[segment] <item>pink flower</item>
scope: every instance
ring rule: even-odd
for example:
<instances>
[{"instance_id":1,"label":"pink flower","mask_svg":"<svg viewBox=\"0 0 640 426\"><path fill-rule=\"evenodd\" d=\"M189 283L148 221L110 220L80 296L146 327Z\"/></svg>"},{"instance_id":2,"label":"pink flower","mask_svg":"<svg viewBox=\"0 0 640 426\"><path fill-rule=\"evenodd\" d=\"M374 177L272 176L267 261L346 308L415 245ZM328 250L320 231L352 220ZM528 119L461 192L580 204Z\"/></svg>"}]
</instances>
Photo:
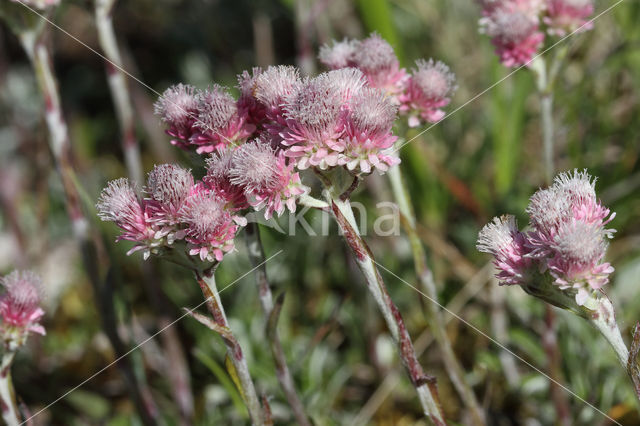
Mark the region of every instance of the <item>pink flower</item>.
<instances>
[{"instance_id":1,"label":"pink flower","mask_svg":"<svg viewBox=\"0 0 640 426\"><path fill-rule=\"evenodd\" d=\"M396 153L392 149L394 143L398 138L392 134L391 130L396 117L397 109L390 99L381 90L366 88L361 90L349 101L349 112L345 120L345 133L338 142L340 149L338 164L345 165L350 170L356 170L360 173L370 173L373 167L383 172L391 166L398 164L400 160Z\"/></svg>"},{"instance_id":2,"label":"pink flower","mask_svg":"<svg viewBox=\"0 0 640 426\"><path fill-rule=\"evenodd\" d=\"M608 245L603 229L599 224L574 220L563 225L555 236L551 246L553 250L553 257L547 261L547 265L551 274L555 278L555 282L562 290L572 288L577 290L576 301L579 305L583 305L592 291L600 288L609 282L608 276L615 270L609 263L600 263L606 252Z\"/></svg>"},{"instance_id":3,"label":"pink flower","mask_svg":"<svg viewBox=\"0 0 640 426\"><path fill-rule=\"evenodd\" d=\"M304 86L295 94L289 97L284 107L286 120L286 126L280 135L283 139L282 145L286 147L285 155L295 160L297 166L301 171L311 166L326 169L337 165L339 153L343 148L338 141L343 135L345 123L345 100L350 94L360 89L355 79L344 73L332 74L324 73L306 82Z\"/></svg>"},{"instance_id":4,"label":"pink flower","mask_svg":"<svg viewBox=\"0 0 640 426\"><path fill-rule=\"evenodd\" d=\"M0 285L4 288L4 292L0 296L0 317L2 321L0 328L0 333L7 349L13 351L24 344L29 333L46 334L44 327L38 323L44 314L40 306L40 300L39 291L42 287L40 276L30 271L15 271L4 277L0 278Z\"/></svg>"},{"instance_id":5,"label":"pink flower","mask_svg":"<svg viewBox=\"0 0 640 426\"><path fill-rule=\"evenodd\" d=\"M402 90L407 77L404 69L400 68L398 60L392 47L383 39L377 33L373 33L367 38L357 43L352 59L354 66L363 72L370 86L376 88L384 90L385 93L395 98Z\"/></svg>"},{"instance_id":6,"label":"pink flower","mask_svg":"<svg viewBox=\"0 0 640 426\"><path fill-rule=\"evenodd\" d=\"M544 33L539 31L539 9L537 4L530 1L512 1L501 1L500 5L485 13L485 17L480 20L482 30L492 38L492 42L496 48L496 52L503 64L508 67L517 67L530 62L544 41Z\"/></svg>"},{"instance_id":7,"label":"pink flower","mask_svg":"<svg viewBox=\"0 0 640 426\"><path fill-rule=\"evenodd\" d=\"M104 221L112 221L123 231L116 241L125 240L133 241L137 244L127 252L128 255L139 250L144 250L144 259L148 258L155 249L165 243L164 237L166 237L168 231L164 229L158 229L150 219L150 215L131 186L127 178L122 178L109 182L107 187L103 189L96 207L98 211L98 216Z\"/></svg>"},{"instance_id":8,"label":"pink flower","mask_svg":"<svg viewBox=\"0 0 640 426\"><path fill-rule=\"evenodd\" d=\"M246 122L246 117L239 115L235 99L221 86L214 84L211 88L206 90L200 97L198 107L198 114L194 126L197 131L191 136L190 143L197 146L196 152L200 154L221 150L228 146L244 142L256 129L254 125Z\"/></svg>"},{"instance_id":9,"label":"pink flower","mask_svg":"<svg viewBox=\"0 0 640 426\"><path fill-rule=\"evenodd\" d=\"M561 290L572 289L576 292L576 301L580 306L584 303L593 290L597 290L608 282L608 277L614 270L609 263L601 263L608 246L607 241L615 231L604 227L616 216L596 199L595 180L586 171L580 172L574 169L573 173L562 173L555 178L551 187L537 191L531 198L527 209L532 227L528 235L527 245L531 251L530 256L538 262L540 271L548 270Z\"/></svg>"},{"instance_id":10,"label":"pink flower","mask_svg":"<svg viewBox=\"0 0 640 426\"><path fill-rule=\"evenodd\" d=\"M166 234L168 244L172 244L176 240L184 238L184 232L176 228L180 222L179 213L185 201L192 191L194 186L194 180L190 170L171 164L163 164L155 167L148 175L147 183L145 190L149 197L145 199L145 205L149 214L149 221L159 228L161 228L161 233Z\"/></svg>"},{"instance_id":11,"label":"pink flower","mask_svg":"<svg viewBox=\"0 0 640 426\"><path fill-rule=\"evenodd\" d=\"M266 118L266 108L255 96L256 87L258 76L262 73L262 69L258 67L254 67L251 73L245 70L242 74L238 75L238 84L237 86L241 93L237 103L238 112L240 116L244 118L246 122L251 124L257 128L260 128L263 124Z\"/></svg>"},{"instance_id":12,"label":"pink flower","mask_svg":"<svg viewBox=\"0 0 640 426\"><path fill-rule=\"evenodd\" d=\"M406 90L400 95L401 106L399 111L410 113L409 126L414 127L418 126L422 120L432 123L438 122L444 117L445 113L441 108L449 104L451 95L456 89L455 80L455 76L445 64L439 61L435 62L431 59L428 61L422 60L416 61L417 69L413 69L406 86Z\"/></svg>"},{"instance_id":13,"label":"pink flower","mask_svg":"<svg viewBox=\"0 0 640 426\"><path fill-rule=\"evenodd\" d=\"M202 261L219 262L223 259L224 254L234 249L234 238L239 228L238 223L240 218L235 218L225 207L226 201L220 198L212 191L200 191L188 198L181 212L181 221L187 225L185 238L189 245L189 255L198 256Z\"/></svg>"},{"instance_id":14,"label":"pink flower","mask_svg":"<svg viewBox=\"0 0 640 426\"><path fill-rule=\"evenodd\" d=\"M239 146L233 153L232 167L230 171L231 183L243 188L250 205L259 211L264 209L265 219L270 219L274 212L281 216L287 207L293 213L296 209L296 201L299 195L306 193L310 190L302 184L298 173L295 173L293 164L288 164L283 151L277 153L270 145L258 140Z\"/></svg>"},{"instance_id":15,"label":"pink flower","mask_svg":"<svg viewBox=\"0 0 640 426\"><path fill-rule=\"evenodd\" d=\"M254 88L254 95L259 102L265 109L266 118L270 121L264 125L265 129L269 132L272 146L279 147L282 140L281 133L286 126L285 109L285 105L288 99L295 96L299 92L304 83L300 80L298 70L292 66L284 66L270 66L255 79Z\"/></svg>"},{"instance_id":16,"label":"pink flower","mask_svg":"<svg viewBox=\"0 0 640 426\"><path fill-rule=\"evenodd\" d=\"M190 140L195 131L194 124L197 118L200 93L194 86L179 84L166 89L154 105L155 112L168 127L166 133L173 137L171 141L172 144L184 149L188 149L190 145Z\"/></svg>"},{"instance_id":17,"label":"pink flower","mask_svg":"<svg viewBox=\"0 0 640 426\"><path fill-rule=\"evenodd\" d=\"M547 32L552 35L563 36L576 30L583 31L589 30L593 28L593 24L588 18L593 14L594 10L593 0L548 0L547 14L543 19L548 26Z\"/></svg>"},{"instance_id":18,"label":"pink flower","mask_svg":"<svg viewBox=\"0 0 640 426\"><path fill-rule=\"evenodd\" d=\"M350 40L345 38L342 42L338 42L334 40L331 45L327 44L323 45L320 49L318 57L319 61L328 68L334 70L355 66L354 55L359 45L359 42L355 40Z\"/></svg>"},{"instance_id":19,"label":"pink flower","mask_svg":"<svg viewBox=\"0 0 640 426\"><path fill-rule=\"evenodd\" d=\"M220 153L215 153L206 161L207 167L207 172L203 179L204 184L219 197L227 203L226 208L233 210L241 210L249 206L243 187L232 182L231 178L231 174L234 158L233 149L230 148Z\"/></svg>"},{"instance_id":20,"label":"pink flower","mask_svg":"<svg viewBox=\"0 0 640 426\"><path fill-rule=\"evenodd\" d=\"M510 215L494 218L492 223L485 225L479 234L476 248L480 251L492 254L494 257L494 264L498 272L496 276L501 284L508 285L518 284L522 285L527 283L527 278L531 264L531 260L527 257L528 253L526 241L526 235L519 231L517 225L515 218Z\"/></svg>"}]
</instances>

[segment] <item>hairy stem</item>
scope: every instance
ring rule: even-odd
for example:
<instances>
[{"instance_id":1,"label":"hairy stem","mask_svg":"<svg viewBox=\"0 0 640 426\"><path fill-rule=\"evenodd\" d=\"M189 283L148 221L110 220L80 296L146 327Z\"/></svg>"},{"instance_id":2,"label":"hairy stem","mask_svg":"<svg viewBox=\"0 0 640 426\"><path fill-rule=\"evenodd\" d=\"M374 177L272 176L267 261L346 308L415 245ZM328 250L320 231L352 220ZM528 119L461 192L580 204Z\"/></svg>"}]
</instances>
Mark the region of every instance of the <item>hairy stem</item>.
<instances>
[{"instance_id":1,"label":"hairy stem","mask_svg":"<svg viewBox=\"0 0 640 426\"><path fill-rule=\"evenodd\" d=\"M16 398L11 376L11 367L15 354L12 350L3 354L0 369L0 401L2 412L2 416L7 426L18 426L21 422L19 417Z\"/></svg>"},{"instance_id":2,"label":"hairy stem","mask_svg":"<svg viewBox=\"0 0 640 426\"><path fill-rule=\"evenodd\" d=\"M438 395L435 377L425 374L417 358L412 342L401 315L398 309L391 299L377 267L371 251L360 235L349 200L341 200L340 195L344 192L330 184L324 191L325 198L330 205L331 211L341 231L346 242L354 254L358 266L365 278L368 289L374 298L386 322L388 328L398 348L399 355L418 394L425 415L436 425L442 425L446 424Z\"/></svg>"},{"instance_id":3,"label":"hairy stem","mask_svg":"<svg viewBox=\"0 0 640 426\"><path fill-rule=\"evenodd\" d=\"M416 229L416 222L414 210L410 200L410 196L399 167L391 167L387 173L389 177L394 195L403 219L402 223L409 239L413 254L415 270L424 291L433 301L427 301L426 308L429 323L435 339L443 354L443 361L449 377L459 395L471 414L474 424L479 425L485 425L484 413L471 387L465 378L465 373L454 352L449 338L446 331L440 310L434 301L437 301L437 292L432 273L428 265L425 251Z\"/></svg>"},{"instance_id":4,"label":"hairy stem","mask_svg":"<svg viewBox=\"0 0 640 426\"><path fill-rule=\"evenodd\" d=\"M138 183L142 183L143 175L138 142L136 138L134 113L131 99L127 86L126 76L122 69L123 63L112 22L112 12L115 0L95 0L95 13L98 38L102 51L108 60L105 64L108 81L121 132L121 141L128 173L131 180Z\"/></svg>"},{"instance_id":5,"label":"hairy stem","mask_svg":"<svg viewBox=\"0 0 640 426\"><path fill-rule=\"evenodd\" d=\"M640 402L640 367L635 357L630 357L628 349L622 337L616 321L614 308L613 305L606 295L588 300L584 306L590 310L587 316L593 326L603 335L615 352L620 363L627 373L632 382L636 395ZM636 329L634 336L633 349L638 338ZM637 352L633 354L637 356Z\"/></svg>"},{"instance_id":6,"label":"hairy stem","mask_svg":"<svg viewBox=\"0 0 640 426\"><path fill-rule=\"evenodd\" d=\"M310 426L311 424L305 413L305 410L297 391L291 374L288 366L277 328L277 316L273 324L270 324L270 319L274 310L274 302L266 270L264 250L260 239L259 228L256 223L248 223L245 229L245 233L247 240L247 245L249 256L252 266L257 267L255 272L256 284L258 288L259 298L266 322L269 326L268 333L272 354L276 365L277 378L289 403L298 424L304 426Z\"/></svg>"},{"instance_id":7,"label":"hairy stem","mask_svg":"<svg viewBox=\"0 0 640 426\"><path fill-rule=\"evenodd\" d=\"M252 379L249 370L247 362L241 347L237 340L230 329L224 309L219 296L213 271L207 273L196 273L197 279L207 303L206 304L209 311L217 325L225 329L226 335L222 336L228 351L228 358L234 368L237 379L236 384L238 385L252 422L253 426L260 426L266 424L265 420L265 416Z\"/></svg>"}]
</instances>

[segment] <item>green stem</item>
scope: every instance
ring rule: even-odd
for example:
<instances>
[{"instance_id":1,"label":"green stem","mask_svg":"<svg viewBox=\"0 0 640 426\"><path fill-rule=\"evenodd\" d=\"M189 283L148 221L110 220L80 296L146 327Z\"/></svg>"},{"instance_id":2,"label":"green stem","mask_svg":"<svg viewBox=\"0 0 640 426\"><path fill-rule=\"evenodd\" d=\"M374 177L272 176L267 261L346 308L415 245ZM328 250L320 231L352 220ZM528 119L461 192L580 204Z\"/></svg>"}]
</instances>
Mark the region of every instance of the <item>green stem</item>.
<instances>
[{"instance_id":1,"label":"green stem","mask_svg":"<svg viewBox=\"0 0 640 426\"><path fill-rule=\"evenodd\" d=\"M16 400L15 392L12 381L11 374L11 365L15 355L15 351L5 352L2 358L2 362L0 368L0 401L2 412L2 416L7 426L17 426L21 424L19 417Z\"/></svg>"},{"instance_id":2,"label":"green stem","mask_svg":"<svg viewBox=\"0 0 640 426\"><path fill-rule=\"evenodd\" d=\"M444 365L451 380L462 400L469 410L476 425L485 425L485 420L483 411L471 387L466 379L464 370L458 361L445 328L441 313L436 304L437 300L437 292L432 273L427 263L427 257L416 229L416 220L408 191L399 167L391 167L387 173L390 180L395 199L403 219L402 223L409 239L413 255L415 270L424 291L432 300L426 303L426 312L428 316L428 322L436 340L443 354Z\"/></svg>"},{"instance_id":3,"label":"green stem","mask_svg":"<svg viewBox=\"0 0 640 426\"><path fill-rule=\"evenodd\" d=\"M304 426L310 426L311 424L305 413L305 410L297 391L291 374L288 366L277 328L277 320L273 324L269 329L267 334L276 366L276 370L277 378L289 403L298 424ZM247 240L247 246L250 260L253 266L257 268L255 273L260 302L267 324L270 324L270 319L274 310L274 305L273 298L266 270L264 250L261 242L258 225L254 223L248 223L245 229L245 233Z\"/></svg>"},{"instance_id":4,"label":"green stem","mask_svg":"<svg viewBox=\"0 0 640 426\"><path fill-rule=\"evenodd\" d=\"M207 273L196 273L197 280L207 301L206 305L216 324L227 329L228 335L232 338L223 338L228 351L228 358L233 366L238 381L234 380L239 388L248 411L253 425L256 426L266 425L265 418L253 381L251 377L246 359L239 343L229 327L228 321L222 304L219 296L213 271Z\"/></svg>"},{"instance_id":5,"label":"green stem","mask_svg":"<svg viewBox=\"0 0 640 426\"><path fill-rule=\"evenodd\" d=\"M410 337L398 308L392 301L377 267L376 262L371 251L361 236L348 198L344 199L340 198L346 188L337 188L335 183L325 176L323 180L326 186L324 193L325 198L330 205L331 211L341 231L346 242L354 254L356 262L366 281L368 289L372 295L386 322L388 328L398 348L398 352L405 368L418 395L424 414L436 425L445 425L446 423L439 399L435 377L425 374L418 360ZM327 181L334 183L326 185Z\"/></svg>"}]
</instances>

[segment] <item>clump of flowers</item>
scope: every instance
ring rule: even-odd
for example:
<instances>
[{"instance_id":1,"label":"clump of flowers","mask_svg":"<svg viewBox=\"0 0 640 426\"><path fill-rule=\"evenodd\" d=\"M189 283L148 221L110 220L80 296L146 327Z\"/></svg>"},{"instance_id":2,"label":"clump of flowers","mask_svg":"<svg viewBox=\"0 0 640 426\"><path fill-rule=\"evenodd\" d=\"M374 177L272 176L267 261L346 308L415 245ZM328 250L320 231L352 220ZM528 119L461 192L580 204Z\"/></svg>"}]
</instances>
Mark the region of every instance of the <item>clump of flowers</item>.
<instances>
[{"instance_id":1,"label":"clump of flowers","mask_svg":"<svg viewBox=\"0 0 640 426\"><path fill-rule=\"evenodd\" d=\"M404 68L400 68L398 60L391 46L377 34L374 33L364 40L352 40L346 39L339 42L335 41L322 47L319 54L319 60L330 69L334 70L352 67L360 70L365 77L369 86L380 90L398 107L400 113L408 115L408 122L411 127L417 126L422 122L437 122L443 118L444 112L441 108L449 104L451 96L456 88L454 75L444 63L431 59L427 61L422 59L416 61L416 67L409 74Z\"/></svg>"},{"instance_id":2,"label":"clump of flowers","mask_svg":"<svg viewBox=\"0 0 640 426\"><path fill-rule=\"evenodd\" d=\"M39 323L44 313L40 305L40 292L42 285L40 277L31 271L15 271L5 276L0 278L0 282L3 292L0 296L0 332L5 350L14 351L24 345L30 333L45 335L45 328Z\"/></svg>"},{"instance_id":3,"label":"clump of flowers","mask_svg":"<svg viewBox=\"0 0 640 426\"><path fill-rule=\"evenodd\" d=\"M481 32L485 33L491 38L501 62L508 67L517 67L530 63L543 44L545 37L545 32L550 35L562 36L570 32L587 30L593 28L588 18L594 13L593 0L477 0L482 8L483 17L479 20Z\"/></svg>"},{"instance_id":4,"label":"clump of flowers","mask_svg":"<svg viewBox=\"0 0 640 426\"><path fill-rule=\"evenodd\" d=\"M502 284L518 284L533 292L548 282L558 290L574 297L578 306L583 306L592 293L608 283L610 274L615 270L610 264L603 261L608 245L608 240L615 231L605 226L616 216L596 199L595 180L586 171L580 172L575 169L573 173L562 173L555 178L552 186L534 193L526 210L530 219L530 231L520 231L513 216L504 216L485 226L479 234L477 249L494 255L494 264L498 272L497 277Z\"/></svg>"}]
</instances>

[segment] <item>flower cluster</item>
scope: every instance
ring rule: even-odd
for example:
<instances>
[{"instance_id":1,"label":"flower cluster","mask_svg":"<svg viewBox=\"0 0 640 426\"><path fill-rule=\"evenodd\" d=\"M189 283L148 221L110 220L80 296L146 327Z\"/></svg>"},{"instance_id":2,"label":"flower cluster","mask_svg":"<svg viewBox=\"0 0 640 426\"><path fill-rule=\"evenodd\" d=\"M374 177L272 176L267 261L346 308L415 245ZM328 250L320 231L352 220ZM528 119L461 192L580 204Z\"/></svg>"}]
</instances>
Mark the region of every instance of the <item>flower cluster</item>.
<instances>
[{"instance_id":1,"label":"flower cluster","mask_svg":"<svg viewBox=\"0 0 640 426\"><path fill-rule=\"evenodd\" d=\"M42 286L39 276L30 271L14 271L0 279L0 284L4 291L0 296L0 318L2 322L0 326L0 333L6 350L13 351L24 344L30 332L45 335L45 328L38 323L45 313L40 306L40 297L39 292Z\"/></svg>"},{"instance_id":2,"label":"flower cluster","mask_svg":"<svg viewBox=\"0 0 640 426\"><path fill-rule=\"evenodd\" d=\"M233 239L240 228L248 222L242 215L242 211L251 205L257 210L264 210L265 218L270 218L274 212L281 215L287 206L291 212L296 210L295 198L308 191L291 165L287 165L283 152L277 154L270 145L258 140L234 148L230 148L208 159L207 173L201 181L196 182L190 171L177 165L167 164L156 166L148 175L147 183L140 196L126 178L111 181L101 194L97 207L99 216L102 220L114 222L122 231L117 240L128 240L136 243L128 254L142 249L145 260L152 254L158 255L182 241L186 244L188 253L208 262L221 261L224 254L234 249Z\"/></svg>"},{"instance_id":3,"label":"flower cluster","mask_svg":"<svg viewBox=\"0 0 640 426\"><path fill-rule=\"evenodd\" d=\"M399 112L409 116L408 122L411 127L417 126L422 122L434 123L444 118L444 112L441 108L449 104L451 96L456 89L454 75L444 63L431 59L427 61L422 59L416 61L416 66L409 74L404 68L400 68L398 60L391 46L377 34L374 33L364 40L344 40L339 42L335 41L322 47L319 54L319 60L330 69L335 70L351 67L359 69L364 75L370 87L382 90L391 99L394 104L399 106Z\"/></svg>"},{"instance_id":4,"label":"flower cluster","mask_svg":"<svg viewBox=\"0 0 640 426\"><path fill-rule=\"evenodd\" d=\"M166 133L173 137L171 143L184 149L195 147L197 153L209 153L222 150L229 146L235 145L246 141L255 130L255 126L247 121L247 117L239 109L239 105L225 87L215 85L203 91L188 85L178 84L167 89L155 104L155 110L167 127Z\"/></svg>"},{"instance_id":5,"label":"flower cluster","mask_svg":"<svg viewBox=\"0 0 640 426\"><path fill-rule=\"evenodd\" d=\"M594 11L593 0L479 0L483 16L480 20L481 31L487 34L491 38L501 62L508 67L517 67L529 63L543 44L545 36L545 26L547 34L562 36L570 32L589 30L592 26L589 17Z\"/></svg>"},{"instance_id":6,"label":"flower cluster","mask_svg":"<svg viewBox=\"0 0 640 426\"><path fill-rule=\"evenodd\" d=\"M504 284L519 284L525 286L535 286L540 273L547 274L553 285L559 289L575 296L577 305L583 305L593 291L608 283L609 276L614 270L610 264L602 261L614 230L605 228L615 215L597 200L595 192L595 180L584 171L562 174L556 177L551 187L539 190L532 196L526 210L529 216L531 229L527 232L520 231L513 216L504 216L485 226L479 234L477 249L494 255L494 263L498 271L498 279Z\"/></svg>"},{"instance_id":7,"label":"flower cluster","mask_svg":"<svg viewBox=\"0 0 640 426\"><path fill-rule=\"evenodd\" d=\"M391 132L399 110L410 115L410 125L416 125L422 120L434 122L445 116L442 110L455 87L453 74L441 62L418 61L411 75L401 68L391 46L378 35L374 34L362 41L348 40L321 48L320 59L332 69L311 78L301 78L297 69L291 66L273 66L245 71L238 76L239 97L235 99L227 88L214 84L204 91L181 83L168 88L155 103L155 111L165 125L174 146L208 155L206 175L197 183L189 171L176 165L158 165L150 174L141 194L125 179L113 180L103 191L97 206L101 219L114 222L123 230L117 240L128 240L136 243L129 253L142 250L145 258L162 252L183 241L189 254L208 261L220 261L225 253L233 249L233 240L238 230L247 221L243 216L249 208L263 212L266 219L295 210L300 198L310 191L302 182L298 172L311 168L319 172L334 168L344 168L355 176L384 171L401 162L392 147L398 138Z\"/></svg>"}]
</instances>

